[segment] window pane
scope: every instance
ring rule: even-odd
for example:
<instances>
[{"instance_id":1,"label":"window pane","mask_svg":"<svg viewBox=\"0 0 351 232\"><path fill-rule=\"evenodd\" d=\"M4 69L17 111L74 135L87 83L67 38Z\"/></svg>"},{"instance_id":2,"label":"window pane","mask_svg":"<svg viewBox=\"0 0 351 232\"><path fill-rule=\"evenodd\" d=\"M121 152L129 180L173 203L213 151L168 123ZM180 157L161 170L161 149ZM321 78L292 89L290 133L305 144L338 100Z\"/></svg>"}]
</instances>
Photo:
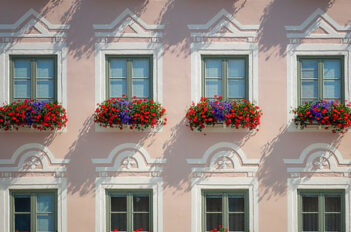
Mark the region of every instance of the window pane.
<instances>
[{"instance_id":1,"label":"window pane","mask_svg":"<svg viewBox=\"0 0 351 232\"><path fill-rule=\"evenodd\" d=\"M139 80L133 79L133 86L132 95L141 98L145 98L149 97L149 80L147 79L142 80L144 79Z\"/></svg>"},{"instance_id":2,"label":"window pane","mask_svg":"<svg viewBox=\"0 0 351 232\"><path fill-rule=\"evenodd\" d=\"M39 80L41 81L37 81L37 98L53 98L54 94L53 81L51 80Z\"/></svg>"},{"instance_id":3,"label":"window pane","mask_svg":"<svg viewBox=\"0 0 351 232\"><path fill-rule=\"evenodd\" d=\"M30 60L26 59L18 59L14 60L14 78L30 78L31 74L31 64Z\"/></svg>"},{"instance_id":4,"label":"window pane","mask_svg":"<svg viewBox=\"0 0 351 232\"><path fill-rule=\"evenodd\" d=\"M30 202L30 196L28 195L16 195L14 201L15 199L15 212L30 212L31 205Z\"/></svg>"},{"instance_id":5,"label":"window pane","mask_svg":"<svg viewBox=\"0 0 351 232\"><path fill-rule=\"evenodd\" d=\"M39 213L44 212L54 212L54 196L51 194L39 194L37 197L37 210Z\"/></svg>"},{"instance_id":6,"label":"window pane","mask_svg":"<svg viewBox=\"0 0 351 232\"><path fill-rule=\"evenodd\" d=\"M245 80L228 80L228 97L231 98L245 98Z\"/></svg>"},{"instance_id":7,"label":"window pane","mask_svg":"<svg viewBox=\"0 0 351 232\"><path fill-rule=\"evenodd\" d=\"M127 214L123 213L114 213L112 214L111 215L111 231L118 229L120 231L126 231L127 227Z\"/></svg>"},{"instance_id":8,"label":"window pane","mask_svg":"<svg viewBox=\"0 0 351 232\"><path fill-rule=\"evenodd\" d=\"M230 196L228 197L229 203L229 211L232 212L243 212L245 211L244 206L244 198L241 196Z\"/></svg>"},{"instance_id":9,"label":"window pane","mask_svg":"<svg viewBox=\"0 0 351 232\"><path fill-rule=\"evenodd\" d=\"M206 80L205 95L206 97L210 97L211 98L215 96L213 95L221 96L222 94L222 80L208 80L208 79Z\"/></svg>"},{"instance_id":10,"label":"window pane","mask_svg":"<svg viewBox=\"0 0 351 232\"><path fill-rule=\"evenodd\" d=\"M212 195L214 196L206 196L206 212L222 212L222 196L218 196Z\"/></svg>"},{"instance_id":11,"label":"window pane","mask_svg":"<svg viewBox=\"0 0 351 232\"><path fill-rule=\"evenodd\" d=\"M54 230L54 215L52 214L39 214L41 215L37 215L37 231L43 231L47 232L48 231L53 232Z\"/></svg>"},{"instance_id":12,"label":"window pane","mask_svg":"<svg viewBox=\"0 0 351 232\"><path fill-rule=\"evenodd\" d=\"M311 81L303 80L302 83L302 88L301 97L304 98L318 98L318 82L316 81Z\"/></svg>"},{"instance_id":13,"label":"window pane","mask_svg":"<svg viewBox=\"0 0 351 232\"><path fill-rule=\"evenodd\" d=\"M149 197L144 195L135 195L133 198L133 208L134 212L148 212L149 210Z\"/></svg>"},{"instance_id":14,"label":"window pane","mask_svg":"<svg viewBox=\"0 0 351 232\"><path fill-rule=\"evenodd\" d=\"M110 78L125 78L126 76L126 60L122 59L110 59Z\"/></svg>"},{"instance_id":15,"label":"window pane","mask_svg":"<svg viewBox=\"0 0 351 232\"><path fill-rule=\"evenodd\" d=\"M15 217L15 231L30 231L31 224L30 219L30 214L16 214Z\"/></svg>"},{"instance_id":16,"label":"window pane","mask_svg":"<svg viewBox=\"0 0 351 232\"><path fill-rule=\"evenodd\" d=\"M302 60L301 62L301 66L302 78L318 78L318 62L314 60Z\"/></svg>"},{"instance_id":17,"label":"window pane","mask_svg":"<svg viewBox=\"0 0 351 232\"><path fill-rule=\"evenodd\" d=\"M54 61L51 59L40 59L38 60L37 61L37 78L53 78L54 74Z\"/></svg>"},{"instance_id":18,"label":"window pane","mask_svg":"<svg viewBox=\"0 0 351 232\"><path fill-rule=\"evenodd\" d=\"M325 80L324 83L323 90L324 98L340 98L341 87L340 84L340 80Z\"/></svg>"},{"instance_id":19,"label":"window pane","mask_svg":"<svg viewBox=\"0 0 351 232\"><path fill-rule=\"evenodd\" d=\"M111 197L111 211L115 212L122 211L127 211L127 197L125 196L115 196Z\"/></svg>"},{"instance_id":20,"label":"window pane","mask_svg":"<svg viewBox=\"0 0 351 232\"><path fill-rule=\"evenodd\" d=\"M236 59L234 60L228 60L228 78L245 78L245 61L244 59L240 60Z\"/></svg>"},{"instance_id":21,"label":"window pane","mask_svg":"<svg viewBox=\"0 0 351 232\"><path fill-rule=\"evenodd\" d=\"M148 78L149 76L149 64L148 60L134 60L133 63L132 77L135 78Z\"/></svg>"},{"instance_id":22,"label":"window pane","mask_svg":"<svg viewBox=\"0 0 351 232\"><path fill-rule=\"evenodd\" d=\"M216 214L210 213L212 214L206 214L206 230L210 231L211 230L215 228L218 228L218 226L223 224L222 221L222 214L220 213L214 213Z\"/></svg>"},{"instance_id":23,"label":"window pane","mask_svg":"<svg viewBox=\"0 0 351 232\"><path fill-rule=\"evenodd\" d=\"M110 97L122 97L122 95L126 95L126 80L124 79L110 79Z\"/></svg>"},{"instance_id":24,"label":"window pane","mask_svg":"<svg viewBox=\"0 0 351 232\"><path fill-rule=\"evenodd\" d=\"M341 231L341 215L339 214L326 214L325 217L325 231Z\"/></svg>"},{"instance_id":25,"label":"window pane","mask_svg":"<svg viewBox=\"0 0 351 232\"><path fill-rule=\"evenodd\" d=\"M229 231L245 231L245 218L244 214L229 214Z\"/></svg>"},{"instance_id":26,"label":"window pane","mask_svg":"<svg viewBox=\"0 0 351 232\"><path fill-rule=\"evenodd\" d=\"M139 229L142 228L144 232L145 231L149 231L149 214L147 213L135 213L133 216L133 230Z\"/></svg>"},{"instance_id":27,"label":"window pane","mask_svg":"<svg viewBox=\"0 0 351 232\"><path fill-rule=\"evenodd\" d=\"M208 78L221 78L222 76L222 61L220 60L209 59L205 61L205 77Z\"/></svg>"},{"instance_id":28,"label":"window pane","mask_svg":"<svg viewBox=\"0 0 351 232\"><path fill-rule=\"evenodd\" d=\"M303 196L302 201L302 208L303 212L318 212L319 208L318 203L318 196Z\"/></svg>"},{"instance_id":29,"label":"window pane","mask_svg":"<svg viewBox=\"0 0 351 232\"><path fill-rule=\"evenodd\" d=\"M341 197L339 196L325 196L325 211L328 212L341 212Z\"/></svg>"},{"instance_id":30,"label":"window pane","mask_svg":"<svg viewBox=\"0 0 351 232\"><path fill-rule=\"evenodd\" d=\"M339 60L324 60L326 61L323 61L324 70L323 68L324 74L324 79L333 78L339 78L341 77L340 62Z\"/></svg>"},{"instance_id":31,"label":"window pane","mask_svg":"<svg viewBox=\"0 0 351 232\"><path fill-rule=\"evenodd\" d=\"M303 214L303 231L318 231L319 229L318 223L319 225L318 218L318 214Z\"/></svg>"},{"instance_id":32,"label":"window pane","mask_svg":"<svg viewBox=\"0 0 351 232\"><path fill-rule=\"evenodd\" d=\"M31 85L30 81L26 81L24 80L22 81L17 80L15 81L14 82L14 98L30 98L31 94Z\"/></svg>"}]
</instances>

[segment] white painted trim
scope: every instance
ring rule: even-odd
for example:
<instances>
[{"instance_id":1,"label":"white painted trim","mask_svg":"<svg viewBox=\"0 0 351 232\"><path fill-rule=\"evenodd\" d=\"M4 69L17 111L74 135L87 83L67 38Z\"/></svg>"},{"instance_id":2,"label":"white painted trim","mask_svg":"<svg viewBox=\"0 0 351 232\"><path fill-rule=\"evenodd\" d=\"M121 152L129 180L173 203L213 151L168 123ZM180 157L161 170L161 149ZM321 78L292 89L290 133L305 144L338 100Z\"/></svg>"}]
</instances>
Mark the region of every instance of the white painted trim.
<instances>
[{"instance_id":1,"label":"white painted trim","mask_svg":"<svg viewBox=\"0 0 351 232\"><path fill-rule=\"evenodd\" d=\"M58 232L67 232L67 182L65 178L43 177L40 178L36 177L30 177L26 178L0 179L0 205L3 207L0 207L0 231L10 231L10 198L9 191L15 189L26 189L30 190L41 189L57 189L58 199L57 198L58 209L57 213L58 225Z\"/></svg>"},{"instance_id":2,"label":"white painted trim","mask_svg":"<svg viewBox=\"0 0 351 232\"><path fill-rule=\"evenodd\" d=\"M151 189L153 193L153 232L163 232L163 182L162 178L156 177L152 178L148 177L119 177L101 178L101 177L96 179L96 189L95 200L96 204L95 211L95 232L106 232L106 190L111 189Z\"/></svg>"},{"instance_id":3,"label":"white painted trim","mask_svg":"<svg viewBox=\"0 0 351 232\"><path fill-rule=\"evenodd\" d=\"M351 226L349 218L350 218L351 202L351 178L325 177L318 178L314 177L315 178L288 178L287 183L288 190L287 194L288 194L287 202L288 206L288 210L287 215L288 215L287 232L294 232L298 231L298 210L297 203L298 205L297 194L297 190L300 189L345 189L345 219L346 226L345 224L346 231L351 231Z\"/></svg>"},{"instance_id":4,"label":"white painted trim","mask_svg":"<svg viewBox=\"0 0 351 232\"><path fill-rule=\"evenodd\" d=\"M193 102L199 102L201 98L202 81L201 80L201 55L247 55L248 59L249 75L248 73L249 91L248 95L250 101L258 104L258 43L229 43L225 42L217 43L203 43L192 43L191 46L191 98Z\"/></svg>"},{"instance_id":5,"label":"white painted trim","mask_svg":"<svg viewBox=\"0 0 351 232\"><path fill-rule=\"evenodd\" d=\"M201 222L202 206L201 191L210 189L225 190L236 190L234 189L249 190L249 231L259 232L259 218L258 211L259 207L258 184L257 178L241 178L223 177L221 178L209 178L211 179L194 178L192 179L191 192L192 200L191 198L192 212L192 223L191 232L201 232Z\"/></svg>"},{"instance_id":6,"label":"white painted trim","mask_svg":"<svg viewBox=\"0 0 351 232\"><path fill-rule=\"evenodd\" d=\"M67 108L67 45L64 43L28 43L8 44L0 43L0 104L2 104L10 101L10 95L9 91L10 87L10 55L57 55L57 101L62 104L63 108Z\"/></svg>"}]
</instances>

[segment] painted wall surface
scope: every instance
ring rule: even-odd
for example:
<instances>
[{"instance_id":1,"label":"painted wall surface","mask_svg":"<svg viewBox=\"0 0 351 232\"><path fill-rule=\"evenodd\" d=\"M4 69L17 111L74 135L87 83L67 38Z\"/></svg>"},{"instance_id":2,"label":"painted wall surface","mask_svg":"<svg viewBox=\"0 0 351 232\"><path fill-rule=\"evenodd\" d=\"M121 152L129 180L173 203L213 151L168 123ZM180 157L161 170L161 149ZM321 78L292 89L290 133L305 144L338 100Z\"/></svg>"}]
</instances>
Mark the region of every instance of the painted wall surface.
<instances>
[{"instance_id":1,"label":"painted wall surface","mask_svg":"<svg viewBox=\"0 0 351 232\"><path fill-rule=\"evenodd\" d=\"M47 176L65 179L67 191L67 231L71 232L82 231L88 232L101 231L97 225L97 213L96 188L97 178L108 179L129 176L138 176L163 179L162 192L163 204L160 211L162 222L157 231L197 231L194 217L192 191L194 179L205 181L221 177L219 183L227 178L242 181L257 179L258 193L254 232L277 232L288 231L288 178L325 178L326 182L330 181L330 176L346 180L346 188L350 189L351 159L351 133L335 134L318 130L302 131L292 129L288 113L293 103L292 94L293 77L288 65L293 53L306 45L317 44L311 51L345 55L346 65L350 65L351 45L351 0L232 0L117 0L38 0L34 1L22 0L13 1L0 0L0 25L13 25L31 8L52 24L69 25L68 29L58 29L67 36L51 38L48 34L44 38L0 36L0 44L2 51L27 43L65 43L66 81L65 101L69 119L67 129L61 133L36 132L30 131L0 132L0 179L4 193L10 184L30 177L43 178ZM256 45L257 59L253 72L257 72L256 100L263 112L260 130L256 132L234 132L222 131L201 133L193 132L186 126L185 113L194 98L196 90L192 84L192 59L191 54L193 43L204 43L208 46L223 43L233 44L233 50ZM160 77L159 99L167 110L168 124L158 133L139 132L99 131L95 128L92 115L100 98L98 94L97 49L111 44L135 43L162 44ZM96 32L113 32L118 25L110 29L98 29L95 25L111 24L127 8L147 25L164 25L164 28L149 29L153 34L140 38L128 38L97 36ZM242 25L254 25L253 35L233 38L190 36L197 32L208 32L224 19L224 24L233 24L224 13L216 22L215 16L223 9ZM119 171L118 167L110 172L97 167L112 167L119 164L115 158L123 151L111 152L121 144L124 150L143 150L138 168L144 165L145 171ZM30 155L21 158L26 149L39 150L49 149L45 153L46 159L36 168L41 169L45 162L55 170L44 172L21 171L20 167ZM316 151L329 151L333 160L329 160L327 171L317 174L306 169L289 171L289 167L305 167L309 155ZM212 157L221 151L231 151L233 161L230 171L222 172L214 169L198 170L193 168L209 167ZM296 33L285 26L300 26L306 19L308 23L305 28L300 28L301 33L308 31L304 36L317 34L316 38L288 38L288 33ZM37 17L31 15L16 28L0 29L0 33L15 32L32 19L39 21ZM8 162L19 148L26 144L39 144L43 146L24 147L12 162ZM212 18L213 25L206 29L198 30L187 26L208 24ZM0 72L6 76L5 52L0 60ZM305 148L312 146L311 150L306 151L306 158L301 163L290 160L299 159ZM233 32L219 27L221 33L244 33L244 29L236 27ZM317 30L307 31L315 22L324 22L327 26L312 27ZM351 101L351 88L347 87L347 99ZM6 91L2 87L1 99L6 100ZM136 33L131 28L119 34ZM200 162L207 150L209 158ZM349 71L344 74L347 81L351 77ZM162 32L162 37L152 36L157 32ZM6 212L2 211L0 220L4 220ZM25 30L24 34L39 33L33 29L32 33ZM123 147L125 143L138 144L129 146ZM212 151L207 149L219 143ZM7 77L3 75L0 80L5 81ZM44 25L49 32L55 32ZM5 169L19 166L19 169ZM131 16L127 14L121 21ZM47 172L55 172L54 177ZM159 169L149 168L156 165ZM48 152L53 156L48 159ZM106 160L111 153L111 160ZM60 160L55 165L54 159ZM243 167L239 172L236 167ZM329 16L323 18L324 12Z\"/></svg>"}]
</instances>

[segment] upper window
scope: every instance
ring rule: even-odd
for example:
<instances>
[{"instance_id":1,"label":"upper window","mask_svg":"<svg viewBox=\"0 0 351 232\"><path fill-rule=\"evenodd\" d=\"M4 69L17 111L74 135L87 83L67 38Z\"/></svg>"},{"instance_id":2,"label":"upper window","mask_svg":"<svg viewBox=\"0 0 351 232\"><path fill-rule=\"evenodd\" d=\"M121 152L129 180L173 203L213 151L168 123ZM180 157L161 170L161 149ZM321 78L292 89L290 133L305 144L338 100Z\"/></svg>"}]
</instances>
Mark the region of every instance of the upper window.
<instances>
[{"instance_id":1,"label":"upper window","mask_svg":"<svg viewBox=\"0 0 351 232\"><path fill-rule=\"evenodd\" d=\"M343 190L320 190L322 191L314 190L300 190L298 194L299 202L299 216L298 214L299 222L299 232L305 232L309 231L320 232L345 232L345 201L344 196L345 194Z\"/></svg>"},{"instance_id":2,"label":"upper window","mask_svg":"<svg viewBox=\"0 0 351 232\"><path fill-rule=\"evenodd\" d=\"M11 232L23 231L32 232L57 232L57 194L56 190L12 190L11 193Z\"/></svg>"},{"instance_id":3,"label":"upper window","mask_svg":"<svg viewBox=\"0 0 351 232\"><path fill-rule=\"evenodd\" d=\"M233 100L248 99L248 56L202 56L202 85L203 87L202 92L202 96L209 98L215 98L215 96L222 96L226 100Z\"/></svg>"},{"instance_id":4,"label":"upper window","mask_svg":"<svg viewBox=\"0 0 351 232\"><path fill-rule=\"evenodd\" d=\"M137 230L147 232L152 230L152 191L143 191L139 190L127 191L108 190L107 193L107 231L112 232L117 230L127 232L133 232Z\"/></svg>"},{"instance_id":5,"label":"upper window","mask_svg":"<svg viewBox=\"0 0 351 232\"><path fill-rule=\"evenodd\" d=\"M314 102L322 100L344 101L344 82L343 61L343 57L336 56L316 57L302 56L298 58L298 100L299 104L303 104L306 102Z\"/></svg>"},{"instance_id":6,"label":"upper window","mask_svg":"<svg viewBox=\"0 0 351 232\"><path fill-rule=\"evenodd\" d=\"M223 191L207 190L203 192L203 227L202 231L208 232L217 228L217 229L221 226L228 229L228 231L235 231L248 232L249 228L249 216L248 211L249 207L248 196L248 191Z\"/></svg>"},{"instance_id":7,"label":"upper window","mask_svg":"<svg viewBox=\"0 0 351 232\"><path fill-rule=\"evenodd\" d=\"M106 72L107 76L107 92L107 98L120 97L126 97L130 100L134 96L138 98L152 98L152 86L153 88L152 79L152 56L107 56L107 68Z\"/></svg>"},{"instance_id":8,"label":"upper window","mask_svg":"<svg viewBox=\"0 0 351 232\"><path fill-rule=\"evenodd\" d=\"M57 74L57 69L56 65L57 61L56 56L10 56L11 63L10 72L10 97L11 101L15 100L34 99L38 100L43 101L53 102L57 100L56 82Z\"/></svg>"}]
</instances>

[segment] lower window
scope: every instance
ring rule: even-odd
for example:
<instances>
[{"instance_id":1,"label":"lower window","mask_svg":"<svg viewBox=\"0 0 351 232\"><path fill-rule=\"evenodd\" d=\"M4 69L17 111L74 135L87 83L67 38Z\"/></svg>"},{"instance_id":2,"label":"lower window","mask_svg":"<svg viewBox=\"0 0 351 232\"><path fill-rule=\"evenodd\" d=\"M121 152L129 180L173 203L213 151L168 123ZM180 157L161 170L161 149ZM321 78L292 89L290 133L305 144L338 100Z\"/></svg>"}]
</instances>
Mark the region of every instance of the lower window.
<instances>
[{"instance_id":1,"label":"lower window","mask_svg":"<svg viewBox=\"0 0 351 232\"><path fill-rule=\"evenodd\" d=\"M217 190L206 190L202 192L203 210L203 216L202 214L203 222L203 227L202 231L206 232L221 228L222 227L233 232L248 232L249 226L249 211L248 213L249 206L248 195L248 191L244 190L227 190L223 191Z\"/></svg>"},{"instance_id":2,"label":"lower window","mask_svg":"<svg viewBox=\"0 0 351 232\"><path fill-rule=\"evenodd\" d=\"M11 200L11 232L57 232L57 190L11 190L10 194Z\"/></svg>"},{"instance_id":3,"label":"lower window","mask_svg":"<svg viewBox=\"0 0 351 232\"><path fill-rule=\"evenodd\" d=\"M344 197L345 195L344 190L299 190L298 192L299 208L298 206L299 214L298 216L299 220L299 232L311 231L316 232L345 232L345 201Z\"/></svg>"},{"instance_id":4,"label":"lower window","mask_svg":"<svg viewBox=\"0 0 351 232\"><path fill-rule=\"evenodd\" d=\"M143 231L147 232L152 231L152 190L107 190L107 231L114 232L112 231L125 232L132 232L137 231L141 232Z\"/></svg>"}]
</instances>

